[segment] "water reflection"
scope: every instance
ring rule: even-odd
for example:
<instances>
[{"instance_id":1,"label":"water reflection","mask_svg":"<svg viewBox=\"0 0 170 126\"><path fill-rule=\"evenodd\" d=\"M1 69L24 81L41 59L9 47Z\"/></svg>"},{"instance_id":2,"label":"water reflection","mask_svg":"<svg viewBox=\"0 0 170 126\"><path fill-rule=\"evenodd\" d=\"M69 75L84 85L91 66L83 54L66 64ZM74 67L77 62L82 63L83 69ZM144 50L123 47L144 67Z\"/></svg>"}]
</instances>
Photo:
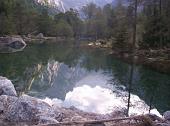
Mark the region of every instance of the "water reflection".
<instances>
[{"instance_id":1,"label":"water reflection","mask_svg":"<svg viewBox=\"0 0 170 126\"><path fill-rule=\"evenodd\" d=\"M88 112L92 112L100 114L106 114L119 111L120 112L126 114L127 106L127 102L128 92L121 90L117 87L113 86L112 89L112 90L98 86L92 87L88 85L83 85L79 87L76 87L71 91L67 93L64 101L61 101L57 99L49 99L47 98L43 100L52 105L59 105L67 107L69 107L73 106L81 110ZM149 106L142 100L138 97L138 96L131 94L131 98L129 110L129 115L146 114L147 114L149 110ZM159 116L160 116L159 112L155 109L153 109L152 108L151 113L156 114Z\"/></svg>"},{"instance_id":2,"label":"water reflection","mask_svg":"<svg viewBox=\"0 0 170 126\"><path fill-rule=\"evenodd\" d=\"M108 50L94 49L83 48L73 47L68 44L56 43L58 44L49 44L29 46L22 52L17 53L13 54L0 54L0 75L5 76L12 80L15 85L19 94L27 93L33 96L44 98L47 97L52 98L57 98L63 101L69 101L69 97L71 100L75 93L79 95L82 91L85 94L92 94L87 92L87 88L91 92L96 92L92 98L95 102L95 99L99 100L98 105L100 105L100 102L104 104L104 100L108 104L112 105L119 102L116 100L123 100L122 102L127 104L121 104L123 109L126 108L127 110L128 92L128 82L130 70L130 66L127 64L117 60L108 54ZM170 75L161 74L151 70L145 68L141 66L134 66L133 86L130 93L132 98L129 105L131 107L129 111L135 110L132 105L133 103L133 97L141 102L134 102L136 108L141 107L139 103L142 103L142 106L146 109L141 109L144 110L149 111L150 109L157 108L161 113L169 109L170 109L170 84ZM96 111L98 111L98 106L94 105L96 107ZM101 112L104 112L105 110L101 108ZM87 105L85 101L85 105L83 102L84 107ZM108 111L111 108L106 107ZM92 106L92 103L87 103ZM91 100L87 98L86 100ZM138 109L139 113L141 111ZM81 92L77 91L80 90Z\"/></svg>"}]
</instances>

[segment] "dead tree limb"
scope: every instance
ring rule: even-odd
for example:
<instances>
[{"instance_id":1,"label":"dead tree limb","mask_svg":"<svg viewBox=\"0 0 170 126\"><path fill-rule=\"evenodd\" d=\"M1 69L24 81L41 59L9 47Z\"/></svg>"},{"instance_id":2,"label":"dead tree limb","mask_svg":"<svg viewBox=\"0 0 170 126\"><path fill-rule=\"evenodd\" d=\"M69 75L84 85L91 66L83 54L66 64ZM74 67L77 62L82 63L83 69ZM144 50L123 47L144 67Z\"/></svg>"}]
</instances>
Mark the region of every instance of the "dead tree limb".
<instances>
[{"instance_id":1,"label":"dead tree limb","mask_svg":"<svg viewBox=\"0 0 170 126\"><path fill-rule=\"evenodd\" d=\"M64 122L60 122L56 124L52 124L38 125L39 126L56 126L69 125L88 124L104 123L111 122L121 121L130 120L138 120L142 122L143 121L144 121L148 123L148 122L152 121L148 119L148 121L145 119L147 118L143 115L141 115L139 116L127 117L123 118L119 118L109 119L95 120L81 121L76 121Z\"/></svg>"}]
</instances>

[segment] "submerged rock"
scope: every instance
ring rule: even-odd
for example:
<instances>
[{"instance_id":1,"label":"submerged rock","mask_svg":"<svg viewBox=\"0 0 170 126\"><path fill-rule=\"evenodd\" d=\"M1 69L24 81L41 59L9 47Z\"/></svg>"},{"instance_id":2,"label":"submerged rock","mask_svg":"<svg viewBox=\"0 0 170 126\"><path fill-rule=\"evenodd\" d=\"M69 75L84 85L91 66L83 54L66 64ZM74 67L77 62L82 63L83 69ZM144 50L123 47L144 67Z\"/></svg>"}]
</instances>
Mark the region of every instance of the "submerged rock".
<instances>
[{"instance_id":1,"label":"submerged rock","mask_svg":"<svg viewBox=\"0 0 170 126\"><path fill-rule=\"evenodd\" d=\"M15 89L11 81L4 77L1 77L0 75L0 95L4 95L13 96L17 96L17 94Z\"/></svg>"}]
</instances>

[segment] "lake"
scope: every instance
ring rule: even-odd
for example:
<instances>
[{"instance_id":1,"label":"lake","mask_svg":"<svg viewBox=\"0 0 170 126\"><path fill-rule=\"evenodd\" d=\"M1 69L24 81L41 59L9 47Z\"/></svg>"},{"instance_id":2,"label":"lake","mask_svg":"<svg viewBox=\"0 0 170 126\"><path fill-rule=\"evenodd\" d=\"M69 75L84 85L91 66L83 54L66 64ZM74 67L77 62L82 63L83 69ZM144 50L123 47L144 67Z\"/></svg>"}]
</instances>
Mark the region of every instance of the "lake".
<instances>
[{"instance_id":1,"label":"lake","mask_svg":"<svg viewBox=\"0 0 170 126\"><path fill-rule=\"evenodd\" d=\"M14 84L19 95L26 94L43 99L49 102L54 101L61 105L68 107L73 106L85 111L103 114L109 113L115 110L127 110L127 108L129 93L131 94L129 113L132 114L140 114L149 112L150 110L154 113L162 113L167 110L170 110L170 75L163 74L139 65L134 67L134 72L133 83L130 92L128 83L130 70L131 65L121 61L109 54L110 51L106 49L98 49L83 47L73 46L68 42L63 43L49 44L35 44L27 46L24 51L10 54L0 54L0 76L4 76L10 79Z\"/></svg>"}]
</instances>

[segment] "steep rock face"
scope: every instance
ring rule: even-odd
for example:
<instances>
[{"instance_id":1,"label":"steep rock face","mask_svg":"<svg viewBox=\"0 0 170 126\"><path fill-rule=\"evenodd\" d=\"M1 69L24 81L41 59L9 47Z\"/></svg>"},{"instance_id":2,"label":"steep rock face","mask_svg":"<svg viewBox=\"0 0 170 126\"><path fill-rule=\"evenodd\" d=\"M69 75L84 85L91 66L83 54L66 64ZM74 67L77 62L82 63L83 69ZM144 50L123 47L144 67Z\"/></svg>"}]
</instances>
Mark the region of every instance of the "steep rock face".
<instances>
[{"instance_id":1,"label":"steep rock face","mask_svg":"<svg viewBox=\"0 0 170 126\"><path fill-rule=\"evenodd\" d=\"M79 10L84 6L85 6L90 3L94 3L98 6L104 7L103 6L109 3L113 3L111 2L115 0L48 0L47 2L44 0L37 0L38 2L44 4L54 7L59 8L57 9L63 12L64 12L70 9L71 8L73 8Z\"/></svg>"},{"instance_id":2,"label":"steep rock face","mask_svg":"<svg viewBox=\"0 0 170 126\"><path fill-rule=\"evenodd\" d=\"M121 1L118 0L114 0L110 3L114 6L113 7L118 4L121 3L126 6L127 4L128 6L128 0L119 0Z\"/></svg>"},{"instance_id":3,"label":"steep rock face","mask_svg":"<svg viewBox=\"0 0 170 126\"><path fill-rule=\"evenodd\" d=\"M65 12L65 9L63 5L64 4L62 0L34 0L41 4L47 6L51 7L52 8L56 8L56 9L61 11L64 12Z\"/></svg>"},{"instance_id":4,"label":"steep rock face","mask_svg":"<svg viewBox=\"0 0 170 126\"><path fill-rule=\"evenodd\" d=\"M85 6L90 3L94 3L98 6L102 7L107 4L112 2L114 0L62 0L64 4L64 6L66 9L67 10L71 8L75 8L75 9L79 10L84 6Z\"/></svg>"}]
</instances>

